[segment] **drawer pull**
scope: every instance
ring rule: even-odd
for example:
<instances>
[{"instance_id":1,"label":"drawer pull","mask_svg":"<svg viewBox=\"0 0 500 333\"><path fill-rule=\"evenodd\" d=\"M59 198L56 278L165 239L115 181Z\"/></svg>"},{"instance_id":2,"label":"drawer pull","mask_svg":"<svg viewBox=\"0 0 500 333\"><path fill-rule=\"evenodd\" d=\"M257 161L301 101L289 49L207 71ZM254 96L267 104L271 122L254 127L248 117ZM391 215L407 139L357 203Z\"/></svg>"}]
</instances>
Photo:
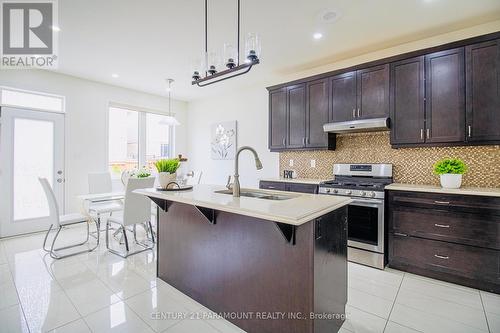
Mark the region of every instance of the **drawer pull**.
<instances>
[{"instance_id":1,"label":"drawer pull","mask_svg":"<svg viewBox=\"0 0 500 333\"><path fill-rule=\"evenodd\" d=\"M395 232L394 235L399 236L407 237L409 235L406 234Z\"/></svg>"},{"instance_id":2,"label":"drawer pull","mask_svg":"<svg viewBox=\"0 0 500 333\"><path fill-rule=\"evenodd\" d=\"M448 228L451 226L447 225L439 224L433 224L437 227L442 228Z\"/></svg>"},{"instance_id":3,"label":"drawer pull","mask_svg":"<svg viewBox=\"0 0 500 333\"><path fill-rule=\"evenodd\" d=\"M277 187L273 186L267 186L268 189L274 189Z\"/></svg>"},{"instance_id":4,"label":"drawer pull","mask_svg":"<svg viewBox=\"0 0 500 333\"><path fill-rule=\"evenodd\" d=\"M439 201L435 200L434 203L437 204L449 205L451 203L448 201Z\"/></svg>"},{"instance_id":5,"label":"drawer pull","mask_svg":"<svg viewBox=\"0 0 500 333\"><path fill-rule=\"evenodd\" d=\"M437 258L447 260L450 258L447 256L443 256L435 254L434 256Z\"/></svg>"}]
</instances>

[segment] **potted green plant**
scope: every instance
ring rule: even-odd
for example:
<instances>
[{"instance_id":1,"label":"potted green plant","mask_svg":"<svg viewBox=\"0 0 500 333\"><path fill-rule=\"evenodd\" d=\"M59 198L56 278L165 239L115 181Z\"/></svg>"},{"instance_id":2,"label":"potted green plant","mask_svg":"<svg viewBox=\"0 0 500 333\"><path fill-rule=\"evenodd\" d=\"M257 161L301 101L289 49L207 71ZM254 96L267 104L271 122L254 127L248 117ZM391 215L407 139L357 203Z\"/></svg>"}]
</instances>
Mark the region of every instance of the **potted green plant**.
<instances>
[{"instance_id":1,"label":"potted green plant","mask_svg":"<svg viewBox=\"0 0 500 333\"><path fill-rule=\"evenodd\" d=\"M462 175L467 172L467 166L462 160L458 159L444 159L434 164L434 173L440 176L440 182L442 187L445 188L456 189L460 188L462 181Z\"/></svg>"},{"instance_id":2,"label":"potted green plant","mask_svg":"<svg viewBox=\"0 0 500 333\"><path fill-rule=\"evenodd\" d=\"M177 176L176 171L180 167L180 163L179 159L176 158L172 159L162 159L155 162L155 166L158 172L158 177L159 183L162 188L166 189L169 183L176 181Z\"/></svg>"}]
</instances>

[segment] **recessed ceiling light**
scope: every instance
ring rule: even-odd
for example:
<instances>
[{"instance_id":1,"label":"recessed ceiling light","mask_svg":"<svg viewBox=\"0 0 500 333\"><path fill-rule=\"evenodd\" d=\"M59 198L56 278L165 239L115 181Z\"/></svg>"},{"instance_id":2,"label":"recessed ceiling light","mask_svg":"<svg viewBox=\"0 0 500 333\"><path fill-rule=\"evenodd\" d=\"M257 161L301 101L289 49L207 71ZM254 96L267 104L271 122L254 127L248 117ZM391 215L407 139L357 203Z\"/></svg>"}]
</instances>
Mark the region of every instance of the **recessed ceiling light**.
<instances>
[{"instance_id":1,"label":"recessed ceiling light","mask_svg":"<svg viewBox=\"0 0 500 333\"><path fill-rule=\"evenodd\" d=\"M117 78L120 76L118 74L114 73L111 75L113 78Z\"/></svg>"},{"instance_id":2,"label":"recessed ceiling light","mask_svg":"<svg viewBox=\"0 0 500 333\"><path fill-rule=\"evenodd\" d=\"M52 26L52 30L57 32L61 31L60 27L56 26Z\"/></svg>"},{"instance_id":3,"label":"recessed ceiling light","mask_svg":"<svg viewBox=\"0 0 500 333\"><path fill-rule=\"evenodd\" d=\"M332 9L324 9L320 11L319 11L316 17L318 22L321 24L331 24L335 22L339 19L341 15L340 12Z\"/></svg>"},{"instance_id":4,"label":"recessed ceiling light","mask_svg":"<svg viewBox=\"0 0 500 333\"><path fill-rule=\"evenodd\" d=\"M323 34L319 32L317 32L313 34L313 38L316 40L318 40L322 38L323 36Z\"/></svg>"}]
</instances>

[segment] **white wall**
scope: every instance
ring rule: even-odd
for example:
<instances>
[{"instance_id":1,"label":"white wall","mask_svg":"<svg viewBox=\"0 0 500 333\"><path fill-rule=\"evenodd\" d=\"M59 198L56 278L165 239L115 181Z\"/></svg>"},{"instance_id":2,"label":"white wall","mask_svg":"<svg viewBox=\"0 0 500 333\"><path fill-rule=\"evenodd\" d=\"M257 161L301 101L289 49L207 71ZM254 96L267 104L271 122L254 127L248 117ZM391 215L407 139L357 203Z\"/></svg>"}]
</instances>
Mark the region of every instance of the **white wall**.
<instances>
[{"instance_id":1,"label":"white wall","mask_svg":"<svg viewBox=\"0 0 500 333\"><path fill-rule=\"evenodd\" d=\"M66 142L65 150L66 184L65 206L67 213L77 211L80 207L76 195L88 193L87 174L93 172L100 172L107 171L108 152L107 147L107 128L108 104L113 102L168 112L168 99L162 97L113 86L46 71L18 70L3 70L0 74L0 85L61 95L66 96L66 114L65 118ZM176 129L176 153L186 154L186 116L187 102L173 101L172 108L181 124Z\"/></svg>"},{"instance_id":2,"label":"white wall","mask_svg":"<svg viewBox=\"0 0 500 333\"><path fill-rule=\"evenodd\" d=\"M232 91L223 96L200 100L189 103L188 119L189 127L188 141L189 163L190 168L203 171L202 183L225 184L228 176L234 174L234 160L212 160L210 156L210 125L215 122L237 120L238 137L237 146L249 145L256 149L262 161L263 169L256 171L253 156L250 152L242 152L240 159L240 181L242 186L258 187L258 178L276 176L278 171L278 153L269 153L267 140L268 122L268 96L267 91L261 84L241 91Z\"/></svg>"}]
</instances>

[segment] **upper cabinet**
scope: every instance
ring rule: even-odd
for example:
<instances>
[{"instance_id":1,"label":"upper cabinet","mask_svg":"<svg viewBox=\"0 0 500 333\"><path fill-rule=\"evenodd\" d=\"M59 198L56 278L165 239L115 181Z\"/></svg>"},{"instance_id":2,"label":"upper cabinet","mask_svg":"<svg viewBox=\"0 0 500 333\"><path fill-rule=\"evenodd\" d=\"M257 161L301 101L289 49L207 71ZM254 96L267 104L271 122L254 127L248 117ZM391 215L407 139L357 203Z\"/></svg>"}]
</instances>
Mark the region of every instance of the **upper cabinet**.
<instances>
[{"instance_id":1,"label":"upper cabinet","mask_svg":"<svg viewBox=\"0 0 500 333\"><path fill-rule=\"evenodd\" d=\"M356 119L357 115L356 72L349 72L334 76L330 79L331 95L331 116L330 118L332 122L341 122Z\"/></svg>"},{"instance_id":2,"label":"upper cabinet","mask_svg":"<svg viewBox=\"0 0 500 333\"><path fill-rule=\"evenodd\" d=\"M373 118L388 117L389 113L389 65L378 66L341 74L334 76L330 78L331 92L331 122L338 122Z\"/></svg>"},{"instance_id":3,"label":"upper cabinet","mask_svg":"<svg viewBox=\"0 0 500 333\"><path fill-rule=\"evenodd\" d=\"M423 56L395 62L391 64L390 72L391 76L390 110L391 124L391 144L404 144L425 143L425 106L424 77L425 73L424 68L425 64Z\"/></svg>"},{"instance_id":4,"label":"upper cabinet","mask_svg":"<svg viewBox=\"0 0 500 333\"><path fill-rule=\"evenodd\" d=\"M467 46L465 50L466 56L466 139L470 143L494 141L500 141L500 40L495 40Z\"/></svg>"},{"instance_id":5,"label":"upper cabinet","mask_svg":"<svg viewBox=\"0 0 500 333\"><path fill-rule=\"evenodd\" d=\"M329 121L329 79L321 79L323 80L318 80L307 83L306 89L307 95L306 102L307 100L306 135L306 139L305 146L308 148L321 148L328 147L328 133L323 132L323 125Z\"/></svg>"},{"instance_id":6,"label":"upper cabinet","mask_svg":"<svg viewBox=\"0 0 500 333\"><path fill-rule=\"evenodd\" d=\"M270 91L269 94L269 147L271 151L314 149L335 149L335 144L334 135L323 132L323 124L328 122L329 109L328 80L319 80L302 84L298 84Z\"/></svg>"},{"instance_id":7,"label":"upper cabinet","mask_svg":"<svg viewBox=\"0 0 500 333\"><path fill-rule=\"evenodd\" d=\"M430 54L425 56L426 76L426 82L425 86L426 96L426 143L452 143L463 142L465 138L465 104L464 47Z\"/></svg>"},{"instance_id":8,"label":"upper cabinet","mask_svg":"<svg viewBox=\"0 0 500 333\"><path fill-rule=\"evenodd\" d=\"M387 59L319 75L290 83L269 88L269 146L272 151L315 149L335 149L335 134L322 132L325 123L390 117L391 144L393 148L428 146L446 146L500 144L500 32L397 56Z\"/></svg>"},{"instance_id":9,"label":"upper cabinet","mask_svg":"<svg viewBox=\"0 0 500 333\"><path fill-rule=\"evenodd\" d=\"M389 64L384 65L358 70L356 75L357 91L357 104L356 117L362 119L389 117Z\"/></svg>"},{"instance_id":10,"label":"upper cabinet","mask_svg":"<svg viewBox=\"0 0 500 333\"><path fill-rule=\"evenodd\" d=\"M277 149L281 149L285 148L286 144L287 128L287 89L285 88L274 90L269 92L269 148L272 150Z\"/></svg>"}]
</instances>

